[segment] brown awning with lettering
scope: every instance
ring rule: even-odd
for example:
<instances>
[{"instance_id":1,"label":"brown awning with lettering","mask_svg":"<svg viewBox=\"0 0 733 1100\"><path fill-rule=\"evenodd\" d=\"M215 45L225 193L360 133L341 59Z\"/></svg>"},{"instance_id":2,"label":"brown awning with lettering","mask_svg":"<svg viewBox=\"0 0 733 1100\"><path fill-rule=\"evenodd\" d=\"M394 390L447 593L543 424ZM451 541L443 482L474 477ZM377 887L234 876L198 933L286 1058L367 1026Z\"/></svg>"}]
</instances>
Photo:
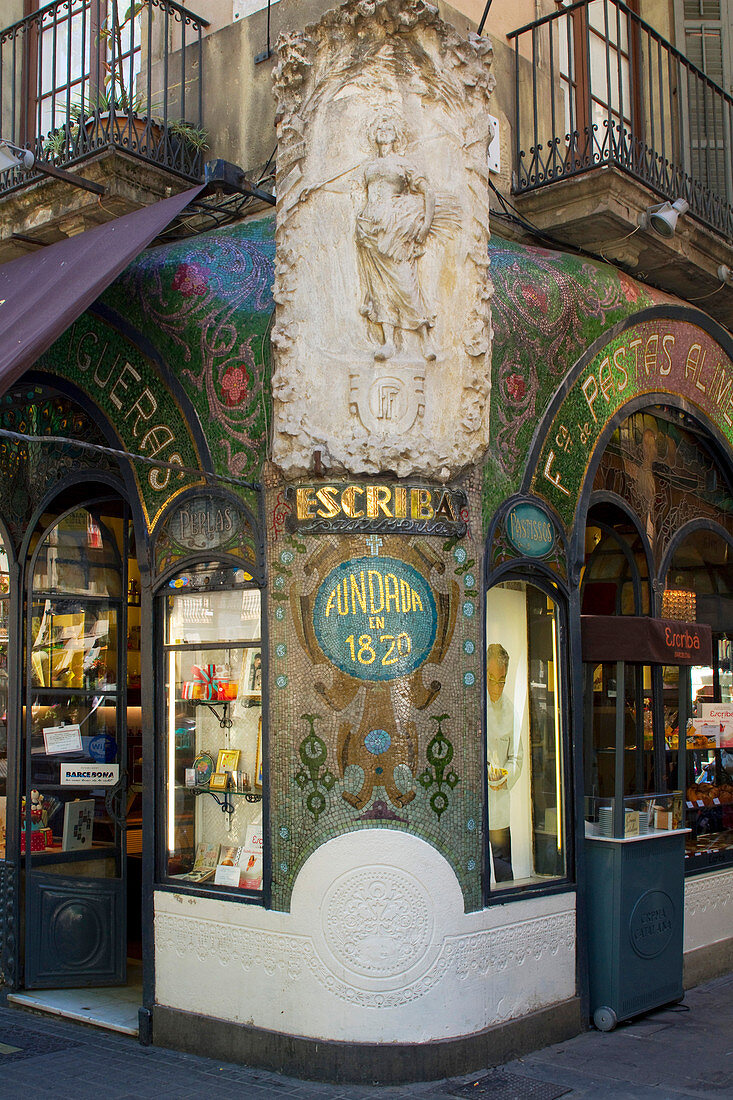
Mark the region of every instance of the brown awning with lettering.
<instances>
[{"instance_id":1,"label":"brown awning with lettering","mask_svg":"<svg viewBox=\"0 0 733 1100\"><path fill-rule=\"evenodd\" d=\"M202 190L202 185L16 259L0 266L0 393L12 385L95 300L123 270Z\"/></svg>"},{"instance_id":2,"label":"brown awning with lettering","mask_svg":"<svg viewBox=\"0 0 733 1100\"><path fill-rule=\"evenodd\" d=\"M582 657L585 662L620 661L674 665L712 665L712 633L710 625L641 617L619 616L581 616Z\"/></svg>"}]
</instances>

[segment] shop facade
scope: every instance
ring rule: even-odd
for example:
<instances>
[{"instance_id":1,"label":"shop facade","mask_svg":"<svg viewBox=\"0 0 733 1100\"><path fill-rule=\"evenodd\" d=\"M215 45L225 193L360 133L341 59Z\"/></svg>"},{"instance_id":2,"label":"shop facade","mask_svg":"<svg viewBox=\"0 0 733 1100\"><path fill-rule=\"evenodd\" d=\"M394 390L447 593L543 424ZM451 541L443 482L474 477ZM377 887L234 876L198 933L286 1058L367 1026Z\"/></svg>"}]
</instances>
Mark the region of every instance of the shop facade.
<instances>
[{"instance_id":1,"label":"shop facade","mask_svg":"<svg viewBox=\"0 0 733 1100\"><path fill-rule=\"evenodd\" d=\"M284 44L277 76L279 103L278 211L141 254L2 397L2 523L6 717L0 958L5 982L15 990L124 985L129 959L143 967L140 1038L316 1077L392 1081L458 1074L581 1030L592 1012L588 838L683 836L677 877L685 912L641 908L638 922L683 932L687 984L730 969L733 806L726 710L731 707L733 342L708 316L601 263L487 236L486 132L474 129L492 88L486 43L463 41L434 14L383 4L379 22L352 6ZM419 206L424 237L390 269L384 258L385 210L397 192ZM370 38L363 96L348 99L334 55ZM627 654L623 621L657 623L662 649ZM379 57L380 34L397 35L413 68L408 83ZM420 125L442 133L427 186L419 161ZM333 188L354 161L364 167L363 188ZM447 248L464 266L451 284L440 261ZM593 628L612 640L599 658L588 645Z\"/></svg>"}]
</instances>

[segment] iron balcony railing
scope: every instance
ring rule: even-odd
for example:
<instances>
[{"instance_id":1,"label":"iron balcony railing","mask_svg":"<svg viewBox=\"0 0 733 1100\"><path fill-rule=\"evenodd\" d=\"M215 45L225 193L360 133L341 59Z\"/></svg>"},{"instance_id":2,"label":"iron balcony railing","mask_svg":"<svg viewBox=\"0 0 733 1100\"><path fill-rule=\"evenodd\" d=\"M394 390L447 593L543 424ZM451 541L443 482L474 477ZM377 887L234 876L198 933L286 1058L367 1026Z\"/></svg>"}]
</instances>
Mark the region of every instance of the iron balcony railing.
<instances>
[{"instance_id":1,"label":"iron balcony railing","mask_svg":"<svg viewBox=\"0 0 733 1100\"><path fill-rule=\"evenodd\" d=\"M727 238L733 240L733 99L681 53L619 0L582 0L509 34L514 43L516 115L514 191L525 192L604 166L616 166L668 199L685 198L696 218Z\"/></svg>"},{"instance_id":2,"label":"iron balcony railing","mask_svg":"<svg viewBox=\"0 0 733 1100\"><path fill-rule=\"evenodd\" d=\"M64 168L84 160L106 148L115 147L188 178L200 179L205 136L202 127L203 100L202 34L207 22L171 0L57 0L0 32L0 137L17 147L31 149L37 158ZM38 176L34 171L15 168L0 174L0 194L23 185Z\"/></svg>"}]
</instances>

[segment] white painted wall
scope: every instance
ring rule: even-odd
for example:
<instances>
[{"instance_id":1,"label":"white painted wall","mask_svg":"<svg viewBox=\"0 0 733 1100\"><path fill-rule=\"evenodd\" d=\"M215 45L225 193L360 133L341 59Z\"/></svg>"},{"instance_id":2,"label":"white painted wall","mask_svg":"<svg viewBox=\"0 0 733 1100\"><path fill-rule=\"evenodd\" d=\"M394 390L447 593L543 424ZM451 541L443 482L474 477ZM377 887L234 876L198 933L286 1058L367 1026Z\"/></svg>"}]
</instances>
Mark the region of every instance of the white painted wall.
<instances>
[{"instance_id":1,"label":"white painted wall","mask_svg":"<svg viewBox=\"0 0 733 1100\"><path fill-rule=\"evenodd\" d=\"M398 831L377 829L346 834L323 845L308 859L295 884L290 914L268 911L254 906L159 891L155 895L156 1001L167 1006L286 1033L316 1038L373 1042L418 1042L470 1034L575 995L575 896L571 893L501 905L465 915L459 884L450 866L434 848L416 837Z\"/></svg>"},{"instance_id":2,"label":"white painted wall","mask_svg":"<svg viewBox=\"0 0 733 1100\"><path fill-rule=\"evenodd\" d=\"M684 947L685 952L733 937L733 871L723 871L719 870L709 874L693 876L685 880L685 914Z\"/></svg>"}]
</instances>

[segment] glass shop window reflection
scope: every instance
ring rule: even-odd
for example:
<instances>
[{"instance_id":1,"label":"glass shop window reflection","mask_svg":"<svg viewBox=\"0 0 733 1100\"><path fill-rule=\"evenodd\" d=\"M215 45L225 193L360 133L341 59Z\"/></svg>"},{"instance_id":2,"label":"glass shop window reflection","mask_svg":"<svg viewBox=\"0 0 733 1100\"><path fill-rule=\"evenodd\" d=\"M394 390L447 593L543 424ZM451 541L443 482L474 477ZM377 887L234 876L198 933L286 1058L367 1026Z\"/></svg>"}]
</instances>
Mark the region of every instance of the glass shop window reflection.
<instances>
[{"instance_id":1,"label":"glass shop window reflection","mask_svg":"<svg viewBox=\"0 0 733 1100\"><path fill-rule=\"evenodd\" d=\"M554 601L536 586L523 581L510 581L497 585L487 593L486 637L487 711L487 774L491 888L496 889L536 884L564 876L566 868L563 805L563 760L561 706L558 660L558 609Z\"/></svg>"}]
</instances>

